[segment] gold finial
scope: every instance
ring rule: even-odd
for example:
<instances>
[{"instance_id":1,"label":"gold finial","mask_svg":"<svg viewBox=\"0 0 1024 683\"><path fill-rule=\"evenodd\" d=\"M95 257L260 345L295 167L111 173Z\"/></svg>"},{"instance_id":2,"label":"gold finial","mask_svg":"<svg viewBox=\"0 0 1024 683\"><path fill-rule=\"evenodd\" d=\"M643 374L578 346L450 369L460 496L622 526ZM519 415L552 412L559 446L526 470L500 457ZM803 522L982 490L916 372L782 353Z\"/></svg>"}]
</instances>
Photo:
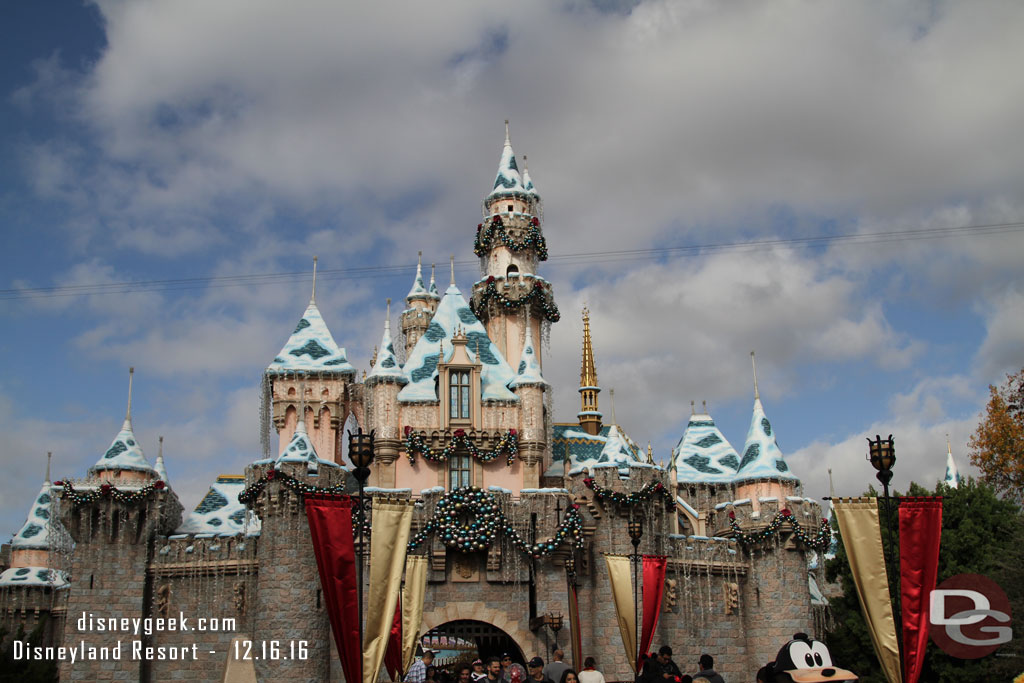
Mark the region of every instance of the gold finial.
<instances>
[{"instance_id":1,"label":"gold finial","mask_svg":"<svg viewBox=\"0 0 1024 683\"><path fill-rule=\"evenodd\" d=\"M316 283L318 257L314 255L313 260L313 279L312 286L311 303L315 303Z\"/></svg>"},{"instance_id":2,"label":"gold finial","mask_svg":"<svg viewBox=\"0 0 1024 683\"><path fill-rule=\"evenodd\" d=\"M695 415L695 401L693 400L691 400L691 415Z\"/></svg>"},{"instance_id":3,"label":"gold finial","mask_svg":"<svg viewBox=\"0 0 1024 683\"><path fill-rule=\"evenodd\" d=\"M580 387L597 387L597 380L596 367L590 329L590 313L588 308L584 306L582 313L584 329L583 334L582 366ZM597 409L596 404L593 409Z\"/></svg>"},{"instance_id":4,"label":"gold finial","mask_svg":"<svg viewBox=\"0 0 1024 683\"><path fill-rule=\"evenodd\" d=\"M702 400L703 412L704 414L708 414L707 406L707 402L706 400Z\"/></svg>"},{"instance_id":5,"label":"gold finial","mask_svg":"<svg viewBox=\"0 0 1024 683\"><path fill-rule=\"evenodd\" d=\"M125 420L126 424L130 426L131 420L132 395L133 387L133 381L134 367L129 367L129 377L128 400Z\"/></svg>"},{"instance_id":6,"label":"gold finial","mask_svg":"<svg viewBox=\"0 0 1024 683\"><path fill-rule=\"evenodd\" d=\"M47 452L47 461L45 483L50 484L50 474L51 466L52 452Z\"/></svg>"},{"instance_id":7,"label":"gold finial","mask_svg":"<svg viewBox=\"0 0 1024 683\"><path fill-rule=\"evenodd\" d=\"M750 354L752 363L755 396L755 400L759 400L759 395L757 379L756 370L755 352L751 350Z\"/></svg>"},{"instance_id":8,"label":"gold finial","mask_svg":"<svg viewBox=\"0 0 1024 683\"><path fill-rule=\"evenodd\" d=\"M454 255L450 255L450 266L451 274L450 285L455 286L454 261Z\"/></svg>"},{"instance_id":9,"label":"gold finial","mask_svg":"<svg viewBox=\"0 0 1024 683\"><path fill-rule=\"evenodd\" d=\"M527 160L527 155L523 153L524 172L528 171Z\"/></svg>"},{"instance_id":10,"label":"gold finial","mask_svg":"<svg viewBox=\"0 0 1024 683\"><path fill-rule=\"evenodd\" d=\"M654 463L652 447L650 441L648 441L647 454L647 463L653 465Z\"/></svg>"}]
</instances>

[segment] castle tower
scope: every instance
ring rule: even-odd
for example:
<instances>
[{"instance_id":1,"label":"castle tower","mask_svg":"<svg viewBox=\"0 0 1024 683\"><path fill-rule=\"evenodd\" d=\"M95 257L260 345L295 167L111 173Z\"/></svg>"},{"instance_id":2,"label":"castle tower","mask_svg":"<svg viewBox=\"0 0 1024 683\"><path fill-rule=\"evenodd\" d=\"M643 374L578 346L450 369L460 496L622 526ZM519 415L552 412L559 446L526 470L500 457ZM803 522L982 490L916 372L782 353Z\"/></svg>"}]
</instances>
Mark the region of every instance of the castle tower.
<instances>
[{"instance_id":1,"label":"castle tower","mask_svg":"<svg viewBox=\"0 0 1024 683\"><path fill-rule=\"evenodd\" d=\"M947 461L944 479L944 483L951 488L958 488L961 478L951 452L951 445L947 433Z\"/></svg>"},{"instance_id":2,"label":"castle tower","mask_svg":"<svg viewBox=\"0 0 1024 683\"><path fill-rule=\"evenodd\" d=\"M302 410L308 434L324 458L336 462L341 458L335 444L338 431L342 428L354 402L350 394L356 373L355 368L348 362L345 349L337 345L315 302L316 282L316 258L314 258L313 290L309 303L301 319L282 349L267 368L265 374L270 383L273 423L279 435L279 450L290 442Z\"/></svg>"},{"instance_id":3,"label":"castle tower","mask_svg":"<svg viewBox=\"0 0 1024 683\"><path fill-rule=\"evenodd\" d=\"M506 136L494 186L483 202L483 221L477 227L474 251L480 258L485 277L473 286L471 304L473 311L485 326L489 335L505 358L517 358L522 354L526 325L525 318L530 317L534 346L540 365L541 331L544 323L558 322L559 314L549 283L537 275L538 263L547 259L547 250L540 222L540 197L528 176L523 182L510 141L506 120Z\"/></svg>"},{"instance_id":4,"label":"castle tower","mask_svg":"<svg viewBox=\"0 0 1024 683\"><path fill-rule=\"evenodd\" d=\"M131 420L131 393L129 389L129 405L125 421L110 447L89 471L85 482L60 492L60 521L75 542L71 565L74 584L68 598L67 615L93 614L116 619L132 619L150 616L152 584L147 572L156 536L169 534L181 523L182 507L175 493L159 480L154 469L149 465L133 432ZM135 680L148 680L150 661L132 661L131 656L122 656L111 673L109 661L64 661L60 668L61 681L97 681L125 677ZM123 633L78 629L78 619L68 619L64 628L63 643L76 643L86 638L90 646L115 648L126 640ZM143 646L151 646L154 637L142 635Z\"/></svg>"},{"instance_id":5,"label":"castle tower","mask_svg":"<svg viewBox=\"0 0 1024 683\"><path fill-rule=\"evenodd\" d=\"M760 399L757 383L755 358L753 350L751 356L753 371L755 397L752 417L742 456L735 477L737 499L749 498L758 510L758 500L763 497L782 499L795 493L800 483L798 478L791 471L779 447L771 424L766 415Z\"/></svg>"},{"instance_id":6,"label":"castle tower","mask_svg":"<svg viewBox=\"0 0 1024 683\"><path fill-rule=\"evenodd\" d=\"M422 252L419 252L416 274L413 285L406 298L407 309L401 314L401 325L405 340L405 357L408 358L415 344L427 329L440 300L434 279L434 266L431 267L431 279L429 287L425 286L422 273Z\"/></svg>"},{"instance_id":7,"label":"castle tower","mask_svg":"<svg viewBox=\"0 0 1024 683\"><path fill-rule=\"evenodd\" d=\"M375 457L373 465L373 484L387 488L395 488L395 462L398 456L400 444L398 393L408 381L395 354L390 328L390 299L388 299L383 334L377 356L370 373L364 380L365 403L368 408L366 430L376 431L375 446Z\"/></svg>"},{"instance_id":8,"label":"castle tower","mask_svg":"<svg viewBox=\"0 0 1024 683\"><path fill-rule=\"evenodd\" d=\"M542 376L537 354L533 346L531 325L528 317L524 344L517 370L517 375L509 386L519 397L521 402L519 439L519 451L524 462L523 488L539 488L541 474L544 470L544 457L547 428L547 424L551 417L546 414L544 403L544 393L551 387Z\"/></svg>"},{"instance_id":9,"label":"castle tower","mask_svg":"<svg viewBox=\"0 0 1024 683\"><path fill-rule=\"evenodd\" d=\"M598 396L600 389L598 385L597 376L590 330L589 310L584 306L583 313L583 340L581 378L579 391L581 395L581 408L578 414L579 423L583 431L591 435L598 435L602 428L602 414L599 409Z\"/></svg>"}]
</instances>

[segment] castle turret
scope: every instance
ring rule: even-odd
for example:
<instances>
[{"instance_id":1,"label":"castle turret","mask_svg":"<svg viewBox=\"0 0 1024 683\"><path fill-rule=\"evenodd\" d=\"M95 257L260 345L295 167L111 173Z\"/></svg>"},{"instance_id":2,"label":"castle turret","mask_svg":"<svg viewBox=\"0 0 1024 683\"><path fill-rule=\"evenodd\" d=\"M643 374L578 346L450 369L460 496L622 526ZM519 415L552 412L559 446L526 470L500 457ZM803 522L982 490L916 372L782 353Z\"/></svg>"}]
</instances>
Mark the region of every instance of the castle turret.
<instances>
[{"instance_id":1,"label":"castle turret","mask_svg":"<svg viewBox=\"0 0 1024 683\"><path fill-rule=\"evenodd\" d=\"M947 460L944 478L944 483L951 488L958 488L961 478L951 452L951 445L947 433Z\"/></svg>"},{"instance_id":2,"label":"castle turret","mask_svg":"<svg viewBox=\"0 0 1024 683\"><path fill-rule=\"evenodd\" d=\"M89 475L109 483L128 484L137 484L144 483L157 479L157 474L146 458L133 431L131 414L132 388L134 368L129 368L128 403L124 422L120 431L104 454L89 470Z\"/></svg>"},{"instance_id":3,"label":"castle turret","mask_svg":"<svg viewBox=\"0 0 1024 683\"><path fill-rule=\"evenodd\" d=\"M378 353L370 373L364 381L367 422L366 431L375 430L375 459L373 465L373 485L391 488L395 486L395 462L398 456L400 444L399 412L397 408L398 393L408 381L395 354L390 328L390 299L388 299L383 334Z\"/></svg>"},{"instance_id":4,"label":"castle turret","mask_svg":"<svg viewBox=\"0 0 1024 683\"><path fill-rule=\"evenodd\" d=\"M408 358L416 343L427 329L440 300L434 280L434 265L431 266L431 279L429 287L425 285L422 272L422 252L419 252L416 273L413 284L406 298L406 307L401 316L401 326L405 341L405 357Z\"/></svg>"},{"instance_id":5,"label":"castle turret","mask_svg":"<svg viewBox=\"0 0 1024 683\"><path fill-rule=\"evenodd\" d=\"M314 258L313 290L308 306L290 337L265 372L271 386L273 421L279 436L279 450L290 442L300 415L300 408L305 407L302 412L308 434L325 459L338 462L340 455L336 449L337 434L347 419L353 400L351 393L356 373L355 368L348 362L345 349L337 345L315 302L316 282L316 259Z\"/></svg>"},{"instance_id":6,"label":"castle turret","mask_svg":"<svg viewBox=\"0 0 1024 683\"><path fill-rule=\"evenodd\" d=\"M471 303L474 313L484 324L490 337L506 358L518 358L522 350L526 324L525 317L531 317L534 348L541 366L541 330L545 323L557 322L559 315L550 284L537 274L538 263L547 259L547 249L540 222L540 197L530 179L528 190L520 173L511 144L506 120L506 136L493 189L484 199L483 221L477 226L474 252L480 257L485 278L474 285Z\"/></svg>"},{"instance_id":7,"label":"castle turret","mask_svg":"<svg viewBox=\"0 0 1024 683\"><path fill-rule=\"evenodd\" d=\"M536 488L540 486L540 477L546 466L544 459L547 425L550 418L546 413L544 406L544 392L551 388L542 375L536 352L533 346L530 322L527 318L525 341L520 358L515 379L509 385L519 397L521 402L519 440L519 449L524 465L523 484L524 488Z\"/></svg>"},{"instance_id":8,"label":"castle turret","mask_svg":"<svg viewBox=\"0 0 1024 683\"><path fill-rule=\"evenodd\" d=\"M583 342L581 375L579 391L581 395L581 407L578 417L581 428L588 434L595 435L600 433L602 426L602 414L599 409L598 395L601 390L598 385L596 368L590 330L589 310L584 306L583 313Z\"/></svg>"}]
</instances>

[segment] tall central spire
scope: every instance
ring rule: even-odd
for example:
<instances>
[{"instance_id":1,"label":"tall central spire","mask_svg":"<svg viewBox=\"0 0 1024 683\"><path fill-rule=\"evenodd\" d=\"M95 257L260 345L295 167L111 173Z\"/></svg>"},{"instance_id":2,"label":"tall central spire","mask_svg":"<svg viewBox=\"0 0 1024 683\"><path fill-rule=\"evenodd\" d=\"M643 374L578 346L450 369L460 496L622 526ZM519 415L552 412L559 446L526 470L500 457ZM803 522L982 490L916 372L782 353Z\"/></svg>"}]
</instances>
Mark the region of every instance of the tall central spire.
<instances>
[{"instance_id":1,"label":"tall central spire","mask_svg":"<svg viewBox=\"0 0 1024 683\"><path fill-rule=\"evenodd\" d=\"M590 330L589 308L584 307L582 312L583 322L583 342L580 386L579 391L581 395L581 409L578 415L579 424L584 431L592 435L598 434L602 427L602 414L599 410L598 401L599 389Z\"/></svg>"}]
</instances>

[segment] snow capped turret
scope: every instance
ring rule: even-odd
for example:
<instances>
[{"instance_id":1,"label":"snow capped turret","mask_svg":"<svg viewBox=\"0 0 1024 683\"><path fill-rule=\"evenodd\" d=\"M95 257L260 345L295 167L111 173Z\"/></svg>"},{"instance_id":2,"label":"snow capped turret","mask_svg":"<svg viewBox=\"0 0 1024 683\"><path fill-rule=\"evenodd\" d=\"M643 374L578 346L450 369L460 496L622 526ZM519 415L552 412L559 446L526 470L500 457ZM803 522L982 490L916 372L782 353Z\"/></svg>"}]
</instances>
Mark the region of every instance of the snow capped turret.
<instances>
[{"instance_id":1,"label":"snow capped turret","mask_svg":"<svg viewBox=\"0 0 1024 683\"><path fill-rule=\"evenodd\" d=\"M163 455L163 436L159 436L159 447L158 454L154 468L154 470L159 480L166 482L168 481Z\"/></svg>"},{"instance_id":2,"label":"snow capped turret","mask_svg":"<svg viewBox=\"0 0 1024 683\"><path fill-rule=\"evenodd\" d=\"M550 386L541 375L541 370L533 344L530 318L528 315L525 334L525 341L517 371L516 377L509 386L513 388L521 386L540 386L546 388Z\"/></svg>"},{"instance_id":3,"label":"snow capped turret","mask_svg":"<svg viewBox=\"0 0 1024 683\"><path fill-rule=\"evenodd\" d=\"M104 471L137 471L151 474L156 477L156 472L145 457L140 445L133 432L131 417L132 381L134 369L130 367L128 406L122 428L104 454L89 470L89 474L97 474Z\"/></svg>"},{"instance_id":4,"label":"snow capped turret","mask_svg":"<svg viewBox=\"0 0 1024 683\"><path fill-rule=\"evenodd\" d=\"M944 479L944 483L951 488L958 488L961 478L951 452L951 447L948 435L947 436L947 461Z\"/></svg>"},{"instance_id":5,"label":"snow capped turret","mask_svg":"<svg viewBox=\"0 0 1024 683\"><path fill-rule=\"evenodd\" d=\"M174 534L196 534L205 533L232 536L244 532L247 526L249 535L259 534L260 529L260 519L255 515L251 515L246 526L246 506L238 501L238 496L245 488L244 476L221 474L213 483L207 493L192 512L187 515L180 526L175 530Z\"/></svg>"},{"instance_id":6,"label":"snow capped turret","mask_svg":"<svg viewBox=\"0 0 1024 683\"><path fill-rule=\"evenodd\" d=\"M796 482L800 481L789 468L777 444L771 424L765 414L761 401L758 397L754 403L752 418L735 481L739 482L763 479Z\"/></svg>"},{"instance_id":7,"label":"snow capped turret","mask_svg":"<svg viewBox=\"0 0 1024 683\"><path fill-rule=\"evenodd\" d=\"M320 465L325 465L331 467L339 467L336 463L320 459L306 431L305 420L300 418L297 423L295 431L290 441L275 462L275 466L285 463L306 463L311 469L315 469Z\"/></svg>"},{"instance_id":8,"label":"snow capped turret","mask_svg":"<svg viewBox=\"0 0 1024 683\"><path fill-rule=\"evenodd\" d=\"M316 305L312 299L295 329L279 353L267 369L267 374L285 374L297 372L309 372L321 374L347 375L355 375L355 369L347 360L345 349L338 346L334 340Z\"/></svg>"},{"instance_id":9,"label":"snow capped turret","mask_svg":"<svg viewBox=\"0 0 1024 683\"><path fill-rule=\"evenodd\" d=\"M51 503L53 499L52 488L50 482L46 480L35 498L26 520L22 527L14 536L11 543L12 549L35 550L49 550L51 541ZM59 529L59 524L54 519L54 523Z\"/></svg>"},{"instance_id":10,"label":"snow capped turret","mask_svg":"<svg viewBox=\"0 0 1024 683\"><path fill-rule=\"evenodd\" d=\"M526 154L523 155L524 168L522 178L523 185L525 191L537 198L539 197L529 173Z\"/></svg>"},{"instance_id":11,"label":"snow capped turret","mask_svg":"<svg viewBox=\"0 0 1024 683\"><path fill-rule=\"evenodd\" d=\"M672 461L676 467L677 481L681 483L728 483L732 481L739 464L739 458L736 452L718 429L709 413L691 415L686 429L679 442L672 452Z\"/></svg>"},{"instance_id":12,"label":"snow capped turret","mask_svg":"<svg viewBox=\"0 0 1024 683\"><path fill-rule=\"evenodd\" d=\"M405 376L395 354L390 331L390 299L387 299L387 311L384 330L376 360L366 381L369 382L390 380L404 385L409 381Z\"/></svg>"},{"instance_id":13,"label":"snow capped turret","mask_svg":"<svg viewBox=\"0 0 1024 683\"><path fill-rule=\"evenodd\" d=\"M419 252L416 274L413 284L406 298L408 302L416 300L424 300L432 298L424 282L422 271L422 252Z\"/></svg>"},{"instance_id":14,"label":"snow capped turret","mask_svg":"<svg viewBox=\"0 0 1024 683\"><path fill-rule=\"evenodd\" d=\"M510 141L508 124L506 120L506 135L498 170L492 192L488 195L487 199L504 196L526 193Z\"/></svg>"},{"instance_id":15,"label":"snow capped turret","mask_svg":"<svg viewBox=\"0 0 1024 683\"><path fill-rule=\"evenodd\" d=\"M481 364L481 388L483 400L519 401L517 397L507 388L515 376L510 366L489 338L483 325L470 309L457 286L451 283L439 304L428 327L409 355L403 370L409 382L398 395L400 402L433 402L438 400L435 390L435 381L442 343L450 354L452 348L450 341L456 330L461 329L467 338L466 350L470 358L475 361L478 353Z\"/></svg>"},{"instance_id":16,"label":"snow capped turret","mask_svg":"<svg viewBox=\"0 0 1024 683\"><path fill-rule=\"evenodd\" d=\"M439 301L441 298L435 280L435 265L431 263L431 276L428 291L430 298Z\"/></svg>"}]
</instances>

